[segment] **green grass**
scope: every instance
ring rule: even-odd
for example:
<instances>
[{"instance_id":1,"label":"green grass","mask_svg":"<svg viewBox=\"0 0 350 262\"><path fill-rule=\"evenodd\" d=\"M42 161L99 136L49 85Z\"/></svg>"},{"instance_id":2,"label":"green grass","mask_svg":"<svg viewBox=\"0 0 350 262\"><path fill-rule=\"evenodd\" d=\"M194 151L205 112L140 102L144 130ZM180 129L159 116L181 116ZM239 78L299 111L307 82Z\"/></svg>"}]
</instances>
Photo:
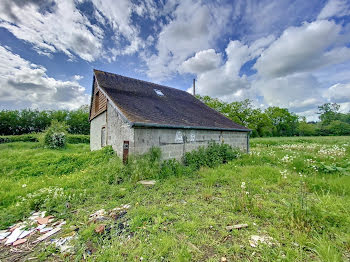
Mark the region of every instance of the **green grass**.
<instances>
[{"instance_id":1,"label":"green grass","mask_svg":"<svg viewBox=\"0 0 350 262\"><path fill-rule=\"evenodd\" d=\"M350 257L350 137L295 137L290 138L263 138L251 139L251 154L215 168L203 168L190 174L161 178L152 188L137 184L136 178L141 176L130 175L130 169L125 174L121 161L108 149L90 153L88 144L73 144L62 150L43 149L37 143L19 142L0 145L0 229L28 216L32 210L47 210L50 214L67 219L66 233L72 225L80 228L74 254L68 257L61 255L50 246L41 245L35 251L37 256L43 259L82 260L87 246L97 249L92 255L86 255L89 261L140 261L141 256L144 261L220 261L221 257L226 257L228 261L348 261ZM128 202L131 206L126 216L132 238L112 233L99 235L94 232L94 226L87 223L90 214L102 208L107 210ZM267 235L273 238L275 243L272 247L262 244L254 248L249 245L250 235ZM248 228L227 232L226 226L247 222ZM152 174L151 177L163 177Z\"/></svg>"}]
</instances>

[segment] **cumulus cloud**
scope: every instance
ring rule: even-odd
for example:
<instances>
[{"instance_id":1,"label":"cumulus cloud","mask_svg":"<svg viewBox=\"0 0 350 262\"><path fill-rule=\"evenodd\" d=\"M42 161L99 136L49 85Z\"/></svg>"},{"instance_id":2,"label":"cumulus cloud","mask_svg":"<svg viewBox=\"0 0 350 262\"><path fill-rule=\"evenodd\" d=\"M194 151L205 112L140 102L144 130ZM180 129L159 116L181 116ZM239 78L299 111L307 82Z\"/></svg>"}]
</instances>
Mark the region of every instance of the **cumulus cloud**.
<instances>
[{"instance_id":1,"label":"cumulus cloud","mask_svg":"<svg viewBox=\"0 0 350 262\"><path fill-rule=\"evenodd\" d=\"M330 101L338 103L341 103L350 102L350 83L345 84L339 83L337 83L326 90L324 94L324 97Z\"/></svg>"},{"instance_id":2,"label":"cumulus cloud","mask_svg":"<svg viewBox=\"0 0 350 262\"><path fill-rule=\"evenodd\" d=\"M246 94L251 85L251 83L246 75L241 75L240 72L241 68L244 64L260 55L266 47L275 39L272 35L267 37L258 39L250 45L244 44L237 40L229 42L225 50L226 61L222 63L221 58L224 54L218 54L212 49L197 52L194 56L190 58L183 63L182 68L187 69L187 72L195 73L197 76L197 91L202 95L207 95L220 98L224 100L235 100L243 98Z\"/></svg>"},{"instance_id":3,"label":"cumulus cloud","mask_svg":"<svg viewBox=\"0 0 350 262\"><path fill-rule=\"evenodd\" d=\"M85 89L76 80L72 81L60 81L48 76L46 73L46 68L39 65L33 64L8 50L0 45L0 99L2 107L1 109L18 108L23 108L27 107L43 109L52 108L60 108L75 109L84 104L88 104L89 100L89 95L85 94Z\"/></svg>"},{"instance_id":4,"label":"cumulus cloud","mask_svg":"<svg viewBox=\"0 0 350 262\"><path fill-rule=\"evenodd\" d=\"M189 59L184 62L183 63L180 69L180 71L188 73L192 73L196 74L205 72L209 70L211 70L219 66L221 62L221 55L217 53L216 53L214 49L207 49L209 50L205 50L197 52L194 57L189 58Z\"/></svg>"},{"instance_id":5,"label":"cumulus cloud","mask_svg":"<svg viewBox=\"0 0 350 262\"><path fill-rule=\"evenodd\" d=\"M154 18L156 8L151 1L146 1L137 5L128 0L120 0L117 2L109 0L92 0L93 13L92 17L82 12L78 7L80 3L73 0L51 0L47 1L23 0L5 0L0 2L0 27L5 28L18 38L32 44L37 53L51 57L53 53L62 52L72 60L77 56L84 60L91 62L101 58L105 58L110 61L115 61L116 57L120 55L130 55L145 47L145 42L139 35L140 33L138 27L134 25L131 18L133 14L137 14ZM112 36L105 34L106 29L113 32ZM113 45L106 46L107 42L111 43L110 38L111 38ZM97 22L92 23L90 18L94 18Z\"/></svg>"},{"instance_id":6,"label":"cumulus cloud","mask_svg":"<svg viewBox=\"0 0 350 262\"><path fill-rule=\"evenodd\" d=\"M291 27L286 29L280 37L265 50L257 61L254 67L262 75L266 77L280 77L299 72L312 71L330 65L344 62L350 59L350 48L344 47L334 47L341 32L341 26L332 21L320 20L310 23L305 22L301 27Z\"/></svg>"},{"instance_id":7,"label":"cumulus cloud","mask_svg":"<svg viewBox=\"0 0 350 262\"><path fill-rule=\"evenodd\" d=\"M169 77L178 70L182 63L195 53L199 51L209 49L214 43L217 38L222 32L229 19L231 10L228 6L197 2L190 0L185 0L173 5L165 6L163 12L168 9L175 8L167 17L169 17L169 22L162 26L155 47L157 53L144 57L148 68L147 74L150 78L157 79L163 79Z\"/></svg>"},{"instance_id":8,"label":"cumulus cloud","mask_svg":"<svg viewBox=\"0 0 350 262\"><path fill-rule=\"evenodd\" d=\"M3 0L0 5L0 27L4 27L19 39L32 43L39 54L49 54L61 51L71 58L73 58L74 54L87 61L93 61L102 53L102 41L104 34L102 30L95 25L91 24L87 18L77 10L74 2L69 0L64 0L55 2L53 1L48 2L42 1L17 1Z\"/></svg>"},{"instance_id":9,"label":"cumulus cloud","mask_svg":"<svg viewBox=\"0 0 350 262\"><path fill-rule=\"evenodd\" d=\"M310 109L322 103L320 84L317 79L310 74L306 73L296 74L283 77L271 78L270 79L260 78L253 82L253 85L256 89L259 95L263 96L265 103L269 106L276 106L288 108L295 112L302 112Z\"/></svg>"},{"instance_id":10,"label":"cumulus cloud","mask_svg":"<svg viewBox=\"0 0 350 262\"><path fill-rule=\"evenodd\" d=\"M317 18L320 19L326 19L332 17L341 17L345 16L350 15L350 5L348 1L344 0L329 0L328 2L321 11Z\"/></svg>"}]
</instances>

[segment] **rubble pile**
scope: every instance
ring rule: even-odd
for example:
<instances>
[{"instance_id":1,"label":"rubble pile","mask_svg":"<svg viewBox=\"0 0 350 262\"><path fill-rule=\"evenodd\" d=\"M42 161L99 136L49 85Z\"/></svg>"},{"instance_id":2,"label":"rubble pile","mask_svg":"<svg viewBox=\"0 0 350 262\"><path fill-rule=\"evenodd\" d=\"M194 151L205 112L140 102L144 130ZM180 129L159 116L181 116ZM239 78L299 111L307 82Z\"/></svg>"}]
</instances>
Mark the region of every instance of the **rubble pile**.
<instances>
[{"instance_id":1,"label":"rubble pile","mask_svg":"<svg viewBox=\"0 0 350 262\"><path fill-rule=\"evenodd\" d=\"M63 225L67 222L63 220L57 220L52 216L45 216L47 212L43 211L44 212L37 212L33 213L27 220L17 223L11 226L6 230L0 230L0 243L2 246L15 247L21 245L25 243L30 244L36 244L40 242L49 238L61 230Z\"/></svg>"},{"instance_id":2,"label":"rubble pile","mask_svg":"<svg viewBox=\"0 0 350 262\"><path fill-rule=\"evenodd\" d=\"M32 252L37 245L42 242L47 245L52 244L63 254L74 252L74 247L71 242L78 237L79 228L72 226L70 232L61 234L55 238L56 234L62 230L63 225L65 225L67 221L58 219L51 215L46 216L46 211L41 212L34 212L25 220L17 223L4 230L0 230L0 254L1 252L0 261L4 258L12 260L16 260L20 257L23 257ZM96 234L100 234L103 238L122 237L130 239L132 235L129 230L128 220L125 216L130 205L126 204L112 209L108 211L102 209L95 212L89 216L88 225L96 224L95 229ZM91 243L87 243L86 254L90 255L96 250Z\"/></svg>"}]
</instances>

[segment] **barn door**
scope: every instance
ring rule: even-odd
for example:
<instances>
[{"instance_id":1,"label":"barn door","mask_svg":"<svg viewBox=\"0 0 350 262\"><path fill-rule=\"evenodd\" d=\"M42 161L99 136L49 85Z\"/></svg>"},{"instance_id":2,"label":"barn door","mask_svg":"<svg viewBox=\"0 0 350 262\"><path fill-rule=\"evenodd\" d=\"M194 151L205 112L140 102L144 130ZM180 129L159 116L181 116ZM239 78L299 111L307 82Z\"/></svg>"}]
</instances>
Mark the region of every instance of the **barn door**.
<instances>
[{"instance_id":1,"label":"barn door","mask_svg":"<svg viewBox=\"0 0 350 262\"><path fill-rule=\"evenodd\" d=\"M123 144L123 162L124 164L127 163L129 150L129 141L124 141Z\"/></svg>"}]
</instances>

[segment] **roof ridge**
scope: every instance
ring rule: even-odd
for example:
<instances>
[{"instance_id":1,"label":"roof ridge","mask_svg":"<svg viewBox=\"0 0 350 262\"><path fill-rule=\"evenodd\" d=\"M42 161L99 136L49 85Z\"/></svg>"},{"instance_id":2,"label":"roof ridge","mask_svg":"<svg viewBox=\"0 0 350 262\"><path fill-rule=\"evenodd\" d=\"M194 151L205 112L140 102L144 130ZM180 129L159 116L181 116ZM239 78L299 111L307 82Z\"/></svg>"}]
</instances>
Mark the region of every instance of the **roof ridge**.
<instances>
[{"instance_id":1,"label":"roof ridge","mask_svg":"<svg viewBox=\"0 0 350 262\"><path fill-rule=\"evenodd\" d=\"M188 94L191 94L186 91L176 88L165 85L159 84L152 82L140 79L127 76L115 73L105 71L97 69L93 69L94 72L97 71L101 72L118 76L132 80L135 80L149 84L159 86L165 88L173 89L179 91L184 92Z\"/></svg>"}]
</instances>

